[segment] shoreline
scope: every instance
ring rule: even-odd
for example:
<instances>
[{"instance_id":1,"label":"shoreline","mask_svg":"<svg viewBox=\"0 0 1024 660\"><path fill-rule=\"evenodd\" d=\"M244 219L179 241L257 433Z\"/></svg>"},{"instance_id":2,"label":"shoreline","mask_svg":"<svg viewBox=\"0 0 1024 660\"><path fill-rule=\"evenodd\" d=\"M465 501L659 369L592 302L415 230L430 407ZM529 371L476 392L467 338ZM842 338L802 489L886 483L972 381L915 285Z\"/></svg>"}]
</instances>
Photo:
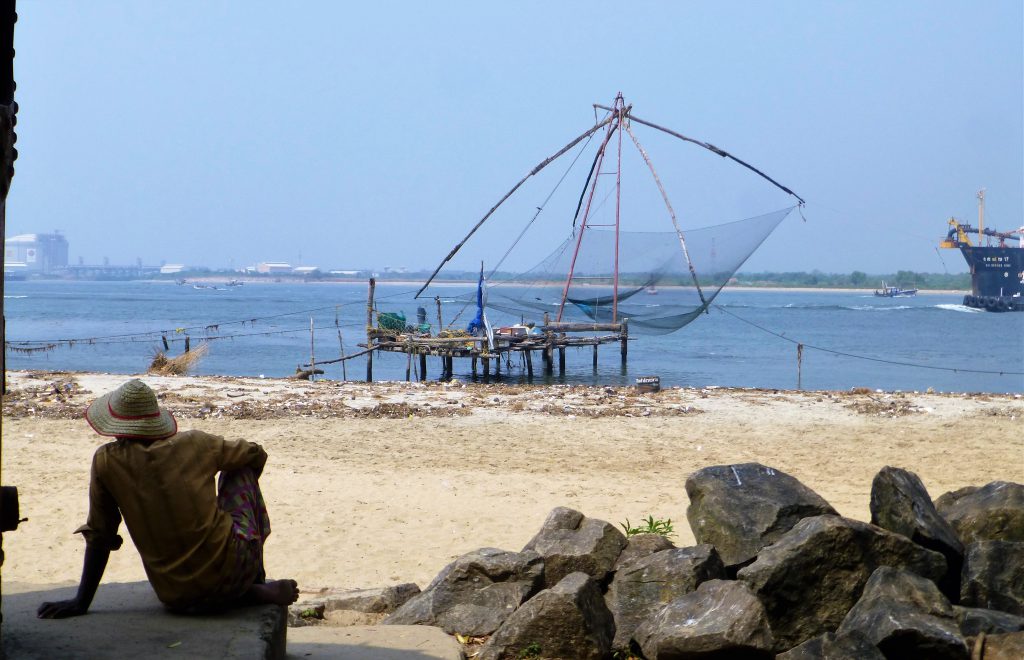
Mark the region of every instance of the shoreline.
<instances>
[{"instance_id":1,"label":"shoreline","mask_svg":"<svg viewBox=\"0 0 1024 660\"><path fill-rule=\"evenodd\" d=\"M918 473L933 498L957 488L999 480L1024 482L1024 439L1019 432L1024 406L1022 395L788 391L677 387L646 395L630 387L556 386L529 387L454 383L365 383L222 377L144 377L182 426L260 443L271 455L261 481L274 529L265 549L269 576L296 578L306 594L323 587L361 588L416 581L423 588L452 558L484 546L518 550L530 539L552 508L565 505L616 525L648 516L676 521L678 547L694 544L686 518L685 478L696 470L711 465L756 462L788 472L821 495L844 516L868 521L871 479L886 464ZM32 520L5 536L4 581L56 584L78 581L84 544L72 531L86 520L90 457L107 439L94 434L80 415L89 401L127 380L121 374L13 372L3 410L3 483L19 487L22 514ZM112 554L104 582L146 580L128 533L123 548Z\"/></svg>"},{"instance_id":2,"label":"shoreline","mask_svg":"<svg viewBox=\"0 0 1024 660\"><path fill-rule=\"evenodd\" d=\"M309 285L356 284L367 285L368 279L350 279L338 278L305 280L297 278L275 280L262 278L215 276L185 278L187 283L220 284L236 281L244 285L305 284ZM734 290L747 292L760 291L777 293L784 292L811 293L821 292L830 293L859 293L872 296L876 288L758 286L726 285L722 291ZM40 279L27 281L40 282L137 282L157 284L176 284L175 280L165 279L112 280L84 280ZM431 288L476 286L477 280L443 280L431 282ZM968 295L970 290L942 289L918 289L916 295ZM423 282L415 280L377 279L376 286L390 285L416 287L422 286ZM694 289L685 285L659 285L660 290ZM544 286L561 287L562 283L552 282ZM508 282L507 285L519 285L514 282Z\"/></svg>"}]
</instances>

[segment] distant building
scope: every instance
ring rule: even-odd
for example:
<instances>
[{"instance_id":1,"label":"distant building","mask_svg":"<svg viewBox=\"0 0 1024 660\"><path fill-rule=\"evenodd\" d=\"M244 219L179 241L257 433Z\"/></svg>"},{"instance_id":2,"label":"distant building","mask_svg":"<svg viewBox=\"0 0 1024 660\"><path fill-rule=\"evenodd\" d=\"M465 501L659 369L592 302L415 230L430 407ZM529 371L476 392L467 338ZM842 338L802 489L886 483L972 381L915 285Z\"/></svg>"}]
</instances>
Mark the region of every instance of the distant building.
<instances>
[{"instance_id":1,"label":"distant building","mask_svg":"<svg viewBox=\"0 0 1024 660\"><path fill-rule=\"evenodd\" d=\"M256 272L270 274L282 274L291 273L293 269L290 264L283 262L262 262L256 265Z\"/></svg>"},{"instance_id":2,"label":"distant building","mask_svg":"<svg viewBox=\"0 0 1024 660\"><path fill-rule=\"evenodd\" d=\"M183 264L165 264L160 267L160 274L177 274L183 272L189 268Z\"/></svg>"},{"instance_id":3,"label":"distant building","mask_svg":"<svg viewBox=\"0 0 1024 660\"><path fill-rule=\"evenodd\" d=\"M56 232L51 234L24 234L5 239L5 268L29 273L50 273L65 269L68 265L68 242L62 234Z\"/></svg>"},{"instance_id":4,"label":"distant building","mask_svg":"<svg viewBox=\"0 0 1024 660\"><path fill-rule=\"evenodd\" d=\"M293 269L292 273L296 275L307 277L318 275L321 273L319 267L315 266L300 266Z\"/></svg>"}]
</instances>

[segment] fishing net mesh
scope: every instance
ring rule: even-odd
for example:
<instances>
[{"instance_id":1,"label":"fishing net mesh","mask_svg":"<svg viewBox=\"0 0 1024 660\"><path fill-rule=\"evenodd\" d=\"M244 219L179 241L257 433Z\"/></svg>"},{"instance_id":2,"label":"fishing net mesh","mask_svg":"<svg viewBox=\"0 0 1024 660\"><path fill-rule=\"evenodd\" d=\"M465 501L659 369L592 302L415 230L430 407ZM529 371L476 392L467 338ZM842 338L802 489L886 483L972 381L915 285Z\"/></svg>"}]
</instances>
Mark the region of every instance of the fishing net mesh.
<instances>
[{"instance_id":1,"label":"fishing net mesh","mask_svg":"<svg viewBox=\"0 0 1024 660\"><path fill-rule=\"evenodd\" d=\"M791 211L792 207L720 225L684 231L682 237L676 232L618 232L618 300L615 304L615 284L616 234L613 230L588 228L580 234L579 228L536 266L523 273L492 273L487 280L486 305L488 310L499 310L515 318L541 323L545 312L553 320L607 323L628 318L630 334L666 334L682 328L701 314L746 260ZM454 297L475 304L475 291Z\"/></svg>"}]
</instances>

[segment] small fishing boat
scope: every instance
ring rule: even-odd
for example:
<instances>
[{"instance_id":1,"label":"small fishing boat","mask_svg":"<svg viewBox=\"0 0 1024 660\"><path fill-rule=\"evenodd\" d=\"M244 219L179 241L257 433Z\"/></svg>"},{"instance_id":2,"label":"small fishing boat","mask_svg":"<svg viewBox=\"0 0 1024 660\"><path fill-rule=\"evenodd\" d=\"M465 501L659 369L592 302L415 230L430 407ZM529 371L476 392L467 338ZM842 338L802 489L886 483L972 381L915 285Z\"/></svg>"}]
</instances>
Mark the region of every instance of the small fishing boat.
<instances>
[{"instance_id":1,"label":"small fishing boat","mask_svg":"<svg viewBox=\"0 0 1024 660\"><path fill-rule=\"evenodd\" d=\"M881 289L876 289L873 294L878 297L886 297L890 298L903 297L911 297L916 296L918 290L916 288L906 289L896 286L887 286L883 280Z\"/></svg>"}]
</instances>

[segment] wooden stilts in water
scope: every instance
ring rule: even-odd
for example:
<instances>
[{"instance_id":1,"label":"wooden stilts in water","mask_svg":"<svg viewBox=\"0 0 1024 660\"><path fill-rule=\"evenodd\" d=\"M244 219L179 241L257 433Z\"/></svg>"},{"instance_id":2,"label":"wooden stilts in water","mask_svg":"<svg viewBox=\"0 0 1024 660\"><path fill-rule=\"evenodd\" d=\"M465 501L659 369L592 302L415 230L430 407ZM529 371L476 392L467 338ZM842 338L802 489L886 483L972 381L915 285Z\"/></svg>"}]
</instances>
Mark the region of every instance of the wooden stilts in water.
<instances>
[{"instance_id":1,"label":"wooden stilts in water","mask_svg":"<svg viewBox=\"0 0 1024 660\"><path fill-rule=\"evenodd\" d=\"M527 370L528 379L532 381L533 377L533 369L532 354L532 350L528 348L524 351Z\"/></svg>"},{"instance_id":2,"label":"wooden stilts in water","mask_svg":"<svg viewBox=\"0 0 1024 660\"><path fill-rule=\"evenodd\" d=\"M446 358L446 374L447 372L446 380L451 380L453 377L453 364L454 360L452 355L450 353Z\"/></svg>"},{"instance_id":3,"label":"wooden stilts in water","mask_svg":"<svg viewBox=\"0 0 1024 660\"><path fill-rule=\"evenodd\" d=\"M496 376L500 376L501 371L501 367L502 357L500 352L496 353L495 366L495 370Z\"/></svg>"},{"instance_id":4,"label":"wooden stilts in water","mask_svg":"<svg viewBox=\"0 0 1024 660\"><path fill-rule=\"evenodd\" d=\"M411 339L409 339L406 346L407 354L406 377L406 381L411 382L412 357L413 352Z\"/></svg>"},{"instance_id":5,"label":"wooden stilts in water","mask_svg":"<svg viewBox=\"0 0 1024 660\"><path fill-rule=\"evenodd\" d=\"M565 348L561 346L558 350L559 356L559 376L564 375L565 371Z\"/></svg>"},{"instance_id":6,"label":"wooden stilts in water","mask_svg":"<svg viewBox=\"0 0 1024 660\"><path fill-rule=\"evenodd\" d=\"M420 370L419 379L421 381L425 381L427 377L427 362L425 353L420 353L419 358L419 372Z\"/></svg>"},{"instance_id":7,"label":"wooden stilts in water","mask_svg":"<svg viewBox=\"0 0 1024 660\"><path fill-rule=\"evenodd\" d=\"M190 352L190 338L187 334L185 338L185 343L184 352L186 353Z\"/></svg>"},{"instance_id":8,"label":"wooden stilts in water","mask_svg":"<svg viewBox=\"0 0 1024 660\"><path fill-rule=\"evenodd\" d=\"M437 332L440 333L443 329L443 324L441 310L441 302L439 296L435 296L436 307L437 309L437 314L438 328Z\"/></svg>"},{"instance_id":9,"label":"wooden stilts in water","mask_svg":"<svg viewBox=\"0 0 1024 660\"><path fill-rule=\"evenodd\" d=\"M487 356L483 356L482 362L483 376L485 382L489 380L490 372L490 361Z\"/></svg>"},{"instance_id":10,"label":"wooden stilts in water","mask_svg":"<svg viewBox=\"0 0 1024 660\"><path fill-rule=\"evenodd\" d=\"M366 325L367 341L368 348L372 348L373 340L373 313L375 282L375 278L370 278L369 282ZM371 349L367 354L366 382L372 382L373 378L373 352Z\"/></svg>"},{"instance_id":11,"label":"wooden stilts in water","mask_svg":"<svg viewBox=\"0 0 1024 660\"><path fill-rule=\"evenodd\" d=\"M595 342L593 346L593 355L592 360L593 370L596 372L598 368L598 344Z\"/></svg>"},{"instance_id":12,"label":"wooden stilts in water","mask_svg":"<svg viewBox=\"0 0 1024 660\"><path fill-rule=\"evenodd\" d=\"M477 377L478 369L478 358L474 355L471 359L471 372L474 379Z\"/></svg>"},{"instance_id":13,"label":"wooden stilts in water","mask_svg":"<svg viewBox=\"0 0 1024 660\"><path fill-rule=\"evenodd\" d=\"M339 358L344 358L344 351L342 331L340 326L338 308L336 305L335 325L336 326L339 344ZM342 371L342 380L347 382L346 360L340 359Z\"/></svg>"}]
</instances>

